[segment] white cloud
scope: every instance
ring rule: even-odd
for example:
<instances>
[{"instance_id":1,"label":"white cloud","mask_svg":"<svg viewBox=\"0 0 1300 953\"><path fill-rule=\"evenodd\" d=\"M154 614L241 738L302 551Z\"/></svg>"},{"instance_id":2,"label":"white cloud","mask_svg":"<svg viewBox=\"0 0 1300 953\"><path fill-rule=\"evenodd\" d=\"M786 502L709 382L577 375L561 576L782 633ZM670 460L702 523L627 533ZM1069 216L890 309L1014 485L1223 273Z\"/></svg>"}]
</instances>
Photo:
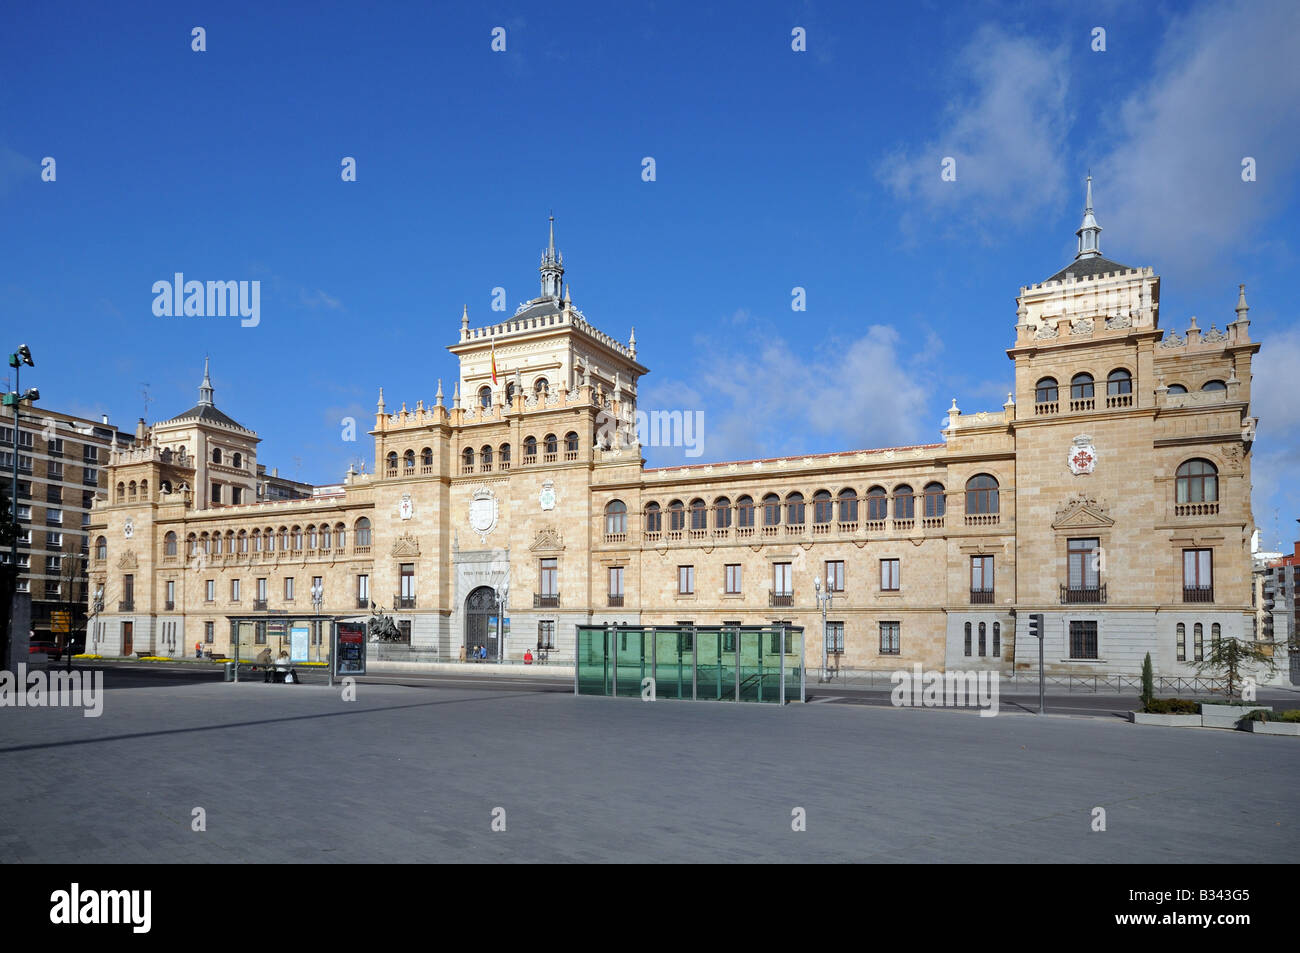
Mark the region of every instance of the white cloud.
<instances>
[{"instance_id":1,"label":"white cloud","mask_svg":"<svg viewBox=\"0 0 1300 953\"><path fill-rule=\"evenodd\" d=\"M837 449L841 450L940 442L936 431L924 423L933 417L933 380L928 365L900 352L900 334L892 327L874 324L859 339L831 341L818 347L792 343L765 324L746 318L744 330L723 343L701 340L693 351L700 355L683 379L648 379L640 394L639 410L704 410L703 457L687 460L680 449L646 448L650 465L744 459Z\"/></svg>"},{"instance_id":2,"label":"white cloud","mask_svg":"<svg viewBox=\"0 0 1300 953\"><path fill-rule=\"evenodd\" d=\"M1300 140L1300 76L1295 38L1300 34L1300 3L1284 0L1272 3L1227 3L1203 7L1174 22L1161 45L1152 78L1119 106L1105 131L1112 146L1093 167L1097 190L1098 216L1111 240L1107 254L1120 260L1136 258L1193 271L1240 247L1255 226L1283 205L1292 187ZM1258 180L1252 184L1241 181L1242 157L1253 156L1258 162Z\"/></svg>"},{"instance_id":3,"label":"white cloud","mask_svg":"<svg viewBox=\"0 0 1300 953\"><path fill-rule=\"evenodd\" d=\"M1300 403L1295 396L1294 376L1300 365L1300 326L1267 337L1253 363L1251 413L1260 420L1253 451L1252 476L1253 480L1252 507L1266 549L1281 544L1288 552L1298 530L1294 521L1300 514L1300 418ZM1276 539L1275 524L1283 539Z\"/></svg>"},{"instance_id":4,"label":"white cloud","mask_svg":"<svg viewBox=\"0 0 1300 953\"><path fill-rule=\"evenodd\" d=\"M976 230L1005 221L1025 222L1062 197L1066 174L1062 161L1070 124L1067 103L1069 71L1066 51L988 26L979 29L955 61L951 83L956 86L974 85L973 95L953 98L947 106L939 135L919 149L900 149L883 159L876 173L898 199L913 206L903 214L903 230L913 231L919 212L947 217L949 231ZM956 181L941 181L941 159L947 155L956 159Z\"/></svg>"}]
</instances>

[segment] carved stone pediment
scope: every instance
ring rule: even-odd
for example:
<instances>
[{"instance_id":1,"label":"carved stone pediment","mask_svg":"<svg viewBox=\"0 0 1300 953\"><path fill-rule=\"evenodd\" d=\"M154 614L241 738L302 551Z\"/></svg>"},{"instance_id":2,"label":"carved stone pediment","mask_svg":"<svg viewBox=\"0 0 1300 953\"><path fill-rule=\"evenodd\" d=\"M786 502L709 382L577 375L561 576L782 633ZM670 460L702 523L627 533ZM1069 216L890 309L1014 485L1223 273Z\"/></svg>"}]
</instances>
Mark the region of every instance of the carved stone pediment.
<instances>
[{"instance_id":1,"label":"carved stone pediment","mask_svg":"<svg viewBox=\"0 0 1300 953\"><path fill-rule=\"evenodd\" d=\"M405 557L418 557L420 554L419 537L408 533L404 533L394 541L391 551L391 555L396 557L400 556Z\"/></svg>"},{"instance_id":2,"label":"carved stone pediment","mask_svg":"<svg viewBox=\"0 0 1300 953\"><path fill-rule=\"evenodd\" d=\"M529 548L532 552L558 552L564 549L560 533L554 527L545 527L539 531L536 538Z\"/></svg>"},{"instance_id":3,"label":"carved stone pediment","mask_svg":"<svg viewBox=\"0 0 1300 953\"><path fill-rule=\"evenodd\" d=\"M1108 528L1114 525L1114 520L1108 516L1108 507L1094 498L1083 496L1077 496L1068 501L1057 511L1052 525L1054 529L1099 528Z\"/></svg>"},{"instance_id":4,"label":"carved stone pediment","mask_svg":"<svg viewBox=\"0 0 1300 953\"><path fill-rule=\"evenodd\" d=\"M119 557L116 564L118 569L129 570L134 570L138 568L138 562L137 557L133 550L126 550Z\"/></svg>"}]
</instances>

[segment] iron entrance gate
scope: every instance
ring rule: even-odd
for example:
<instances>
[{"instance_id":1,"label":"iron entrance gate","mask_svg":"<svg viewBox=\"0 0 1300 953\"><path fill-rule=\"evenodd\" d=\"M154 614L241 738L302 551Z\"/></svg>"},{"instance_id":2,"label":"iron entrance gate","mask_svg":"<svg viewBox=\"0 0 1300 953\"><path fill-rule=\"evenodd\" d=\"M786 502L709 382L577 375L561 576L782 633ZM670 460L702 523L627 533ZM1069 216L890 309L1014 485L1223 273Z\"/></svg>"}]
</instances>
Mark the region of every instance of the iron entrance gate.
<instances>
[{"instance_id":1,"label":"iron entrance gate","mask_svg":"<svg viewBox=\"0 0 1300 953\"><path fill-rule=\"evenodd\" d=\"M483 586L473 590L467 598L465 608L465 642L467 657L475 657L480 647L486 647L486 657L490 660L497 660L499 651L497 630L489 621L496 615L497 607L496 593L491 587Z\"/></svg>"}]
</instances>

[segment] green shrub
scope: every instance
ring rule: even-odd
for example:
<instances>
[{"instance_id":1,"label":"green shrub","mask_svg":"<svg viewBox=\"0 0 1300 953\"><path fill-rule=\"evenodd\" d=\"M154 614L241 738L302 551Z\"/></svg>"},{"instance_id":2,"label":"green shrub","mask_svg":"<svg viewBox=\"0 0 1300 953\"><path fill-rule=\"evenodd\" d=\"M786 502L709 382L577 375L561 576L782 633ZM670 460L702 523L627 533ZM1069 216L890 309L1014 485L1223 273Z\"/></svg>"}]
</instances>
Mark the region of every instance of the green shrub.
<instances>
[{"instance_id":1,"label":"green shrub","mask_svg":"<svg viewBox=\"0 0 1300 953\"><path fill-rule=\"evenodd\" d=\"M1153 674L1151 658L1149 652L1145 655L1141 670L1141 700L1144 708L1148 708L1154 699Z\"/></svg>"},{"instance_id":2,"label":"green shrub","mask_svg":"<svg viewBox=\"0 0 1300 953\"><path fill-rule=\"evenodd\" d=\"M1289 710L1281 712L1277 712L1270 710L1260 709L1249 713L1242 719L1247 721L1300 723L1300 710Z\"/></svg>"},{"instance_id":3,"label":"green shrub","mask_svg":"<svg viewBox=\"0 0 1300 953\"><path fill-rule=\"evenodd\" d=\"M1201 710L1200 703L1190 699L1172 698L1165 699L1153 699L1144 709L1144 713L1155 714L1199 714Z\"/></svg>"}]
</instances>

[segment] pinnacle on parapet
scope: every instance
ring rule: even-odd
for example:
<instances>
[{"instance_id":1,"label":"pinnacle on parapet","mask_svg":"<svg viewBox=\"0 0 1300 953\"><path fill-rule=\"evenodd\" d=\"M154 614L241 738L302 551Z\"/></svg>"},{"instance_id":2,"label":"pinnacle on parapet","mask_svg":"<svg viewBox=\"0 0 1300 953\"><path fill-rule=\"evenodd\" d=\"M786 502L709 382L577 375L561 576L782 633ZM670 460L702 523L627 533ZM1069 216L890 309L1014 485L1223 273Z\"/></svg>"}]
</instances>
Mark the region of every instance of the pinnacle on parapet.
<instances>
[{"instance_id":1,"label":"pinnacle on parapet","mask_svg":"<svg viewBox=\"0 0 1300 953\"><path fill-rule=\"evenodd\" d=\"M1245 287L1244 283L1239 285L1239 298L1235 310L1240 321L1247 320L1249 308L1246 301Z\"/></svg>"},{"instance_id":2,"label":"pinnacle on parapet","mask_svg":"<svg viewBox=\"0 0 1300 953\"><path fill-rule=\"evenodd\" d=\"M1097 223L1093 209L1092 186L1092 179L1090 173L1087 178L1086 195L1086 202L1082 224L1076 232L1078 239L1078 250L1076 254L1076 260L1084 258L1100 257L1099 240L1099 234L1102 229Z\"/></svg>"}]
</instances>

